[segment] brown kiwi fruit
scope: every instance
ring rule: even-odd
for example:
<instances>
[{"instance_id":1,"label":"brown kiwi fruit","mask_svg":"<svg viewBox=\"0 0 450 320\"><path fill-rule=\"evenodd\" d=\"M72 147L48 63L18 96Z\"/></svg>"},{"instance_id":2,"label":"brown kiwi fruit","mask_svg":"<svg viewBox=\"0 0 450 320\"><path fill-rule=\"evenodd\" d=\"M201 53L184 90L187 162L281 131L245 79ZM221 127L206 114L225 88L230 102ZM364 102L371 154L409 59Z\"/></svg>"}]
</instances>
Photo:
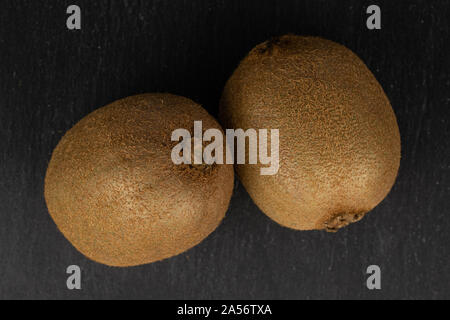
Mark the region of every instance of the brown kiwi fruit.
<instances>
[{"instance_id":1,"label":"brown kiwi fruit","mask_svg":"<svg viewBox=\"0 0 450 320\"><path fill-rule=\"evenodd\" d=\"M220 126L201 106L186 98L168 94L145 94L131 97L115 102L90 114L73 127L62 139L54 151L45 177L45 198L50 213L61 232L79 251L92 260L111 266L123 267L147 264L177 255L197 245L218 227L228 208L233 188L234 178L233 166L227 165L175 165L171 158L172 149L178 142L171 142L172 132L177 129L192 129L195 121L202 121L204 130L211 128L222 130Z\"/></svg>"},{"instance_id":2,"label":"brown kiwi fruit","mask_svg":"<svg viewBox=\"0 0 450 320\"><path fill-rule=\"evenodd\" d=\"M270 40L255 47L241 63L227 83L221 100L220 119L226 128L280 129L280 168L278 174L273 176L260 176L260 165L238 165L236 170L243 184L256 204L271 218L283 226L299 230L327 230L333 232L361 219L365 214L375 208L389 193L396 179L400 163L401 151L400 133L394 112L382 88L368 68L352 51L337 43L316 37L288 35Z\"/></svg>"}]
</instances>

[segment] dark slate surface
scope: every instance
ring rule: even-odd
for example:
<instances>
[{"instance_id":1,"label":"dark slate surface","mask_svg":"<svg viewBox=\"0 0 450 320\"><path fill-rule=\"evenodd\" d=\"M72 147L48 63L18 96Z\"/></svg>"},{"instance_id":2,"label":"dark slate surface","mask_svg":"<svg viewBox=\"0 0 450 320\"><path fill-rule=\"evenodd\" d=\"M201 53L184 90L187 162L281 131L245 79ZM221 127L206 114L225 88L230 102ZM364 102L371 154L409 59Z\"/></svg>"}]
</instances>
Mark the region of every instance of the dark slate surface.
<instances>
[{"instance_id":1,"label":"dark slate surface","mask_svg":"<svg viewBox=\"0 0 450 320\"><path fill-rule=\"evenodd\" d=\"M449 1L376 1L382 8L383 30L370 32L365 25L367 7L373 1L261 0L161 0L157 1L109 0L46 1L2 0L0 7L0 298L67 299L71 298L232 299L450 298L450 211L450 132L449 107L450 97L449 58ZM238 183L226 219L216 232L199 246L176 258L146 266L124 269L111 268L89 261L76 251L58 231L47 212L43 196L43 179L51 153L63 134L88 113L114 100L138 93L161 91L187 96L201 103L215 116L223 84L240 60L252 47L270 37L288 32L322 36L346 45L364 60L383 86L394 107L402 134L403 158L398 181L389 197L360 223L335 234L319 232L297 232L282 228L265 217L252 202L243 187ZM83 30L76 32L66 30L66 7L73 3L80 5L83 11ZM365 288L366 269L371 263L382 267L382 291L370 291ZM82 291L66 290L66 266L79 264L83 271Z\"/></svg>"}]
</instances>

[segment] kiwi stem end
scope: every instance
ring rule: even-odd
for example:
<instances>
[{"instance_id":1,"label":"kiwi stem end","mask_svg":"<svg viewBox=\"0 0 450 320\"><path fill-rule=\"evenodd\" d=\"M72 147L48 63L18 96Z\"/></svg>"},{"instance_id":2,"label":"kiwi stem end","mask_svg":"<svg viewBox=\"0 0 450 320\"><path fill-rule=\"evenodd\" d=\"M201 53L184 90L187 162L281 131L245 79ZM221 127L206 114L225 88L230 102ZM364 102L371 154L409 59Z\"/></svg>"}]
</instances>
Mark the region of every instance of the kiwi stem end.
<instances>
[{"instance_id":1,"label":"kiwi stem end","mask_svg":"<svg viewBox=\"0 0 450 320\"><path fill-rule=\"evenodd\" d=\"M338 232L341 229L351 224L359 221L365 216L365 212L360 212L358 213L342 213L334 215L324 223L325 228L327 232L334 233Z\"/></svg>"}]
</instances>

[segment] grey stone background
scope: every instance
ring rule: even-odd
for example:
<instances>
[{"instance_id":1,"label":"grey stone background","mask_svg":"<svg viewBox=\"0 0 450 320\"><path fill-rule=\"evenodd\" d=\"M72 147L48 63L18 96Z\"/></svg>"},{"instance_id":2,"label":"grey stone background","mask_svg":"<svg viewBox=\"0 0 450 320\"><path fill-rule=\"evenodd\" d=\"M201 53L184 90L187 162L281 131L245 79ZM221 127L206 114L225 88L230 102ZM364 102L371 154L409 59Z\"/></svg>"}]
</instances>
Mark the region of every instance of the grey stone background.
<instances>
[{"instance_id":1,"label":"grey stone background","mask_svg":"<svg viewBox=\"0 0 450 320\"><path fill-rule=\"evenodd\" d=\"M0 4L0 299L7 299L268 299L393 299L450 298L450 211L450 147L449 6L449 1L199 0L103 0L49 1L3 0ZM374 73L384 88L396 112L402 136L403 158L398 181L388 198L361 222L335 234L320 232L296 232L280 227L261 213L238 182L226 219L218 230L199 246L173 259L140 267L124 269L111 268L89 261L76 251L57 229L48 214L43 197L44 174L52 151L64 133L89 112L117 99L144 92L170 92L194 99L215 115L223 86L240 60L255 45L271 37L289 32L307 35L317 35L342 43L358 54ZM78 264L83 270L82 291L67 291L65 269L72 264ZM382 291L370 291L365 288L366 269L371 263L382 267ZM66 9L71 3L82 7L82 31L71 32L66 29ZM375 3L382 8L382 31L369 31L366 27L366 7Z\"/></svg>"}]
</instances>

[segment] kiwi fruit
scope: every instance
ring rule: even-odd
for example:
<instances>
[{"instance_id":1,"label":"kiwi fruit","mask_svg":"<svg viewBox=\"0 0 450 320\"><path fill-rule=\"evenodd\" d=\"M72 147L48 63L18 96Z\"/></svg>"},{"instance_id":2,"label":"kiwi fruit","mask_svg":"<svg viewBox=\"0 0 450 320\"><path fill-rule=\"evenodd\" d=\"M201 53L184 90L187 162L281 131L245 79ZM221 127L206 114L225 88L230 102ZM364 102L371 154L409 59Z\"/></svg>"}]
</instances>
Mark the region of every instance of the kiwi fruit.
<instances>
[{"instance_id":1,"label":"kiwi fruit","mask_svg":"<svg viewBox=\"0 0 450 320\"><path fill-rule=\"evenodd\" d=\"M67 132L53 152L45 178L45 198L49 212L60 231L79 251L92 260L109 266L126 267L151 263L177 255L197 245L216 229L224 217L230 202L234 181L234 171L232 165L175 165L171 158L172 148L179 143L171 141L172 132L177 129L185 129L193 131L194 121L202 121L204 130L211 128L222 130L219 124L201 106L186 98L168 94L144 94L123 99L95 111L83 119Z\"/></svg>"},{"instance_id":2,"label":"kiwi fruit","mask_svg":"<svg viewBox=\"0 0 450 320\"><path fill-rule=\"evenodd\" d=\"M226 84L221 101L220 116L222 124L228 128L253 129L279 129L280 142L279 151L280 168L277 175L269 176L260 175L260 165L238 165L236 169L240 179L257 206L268 216L283 226L299 230L326 230L333 232L361 219L387 196L396 180L401 159L401 141L396 117L388 99L379 83L363 62L350 50L339 44L322 38L285 35L265 42L255 47L242 62Z\"/></svg>"}]
</instances>

